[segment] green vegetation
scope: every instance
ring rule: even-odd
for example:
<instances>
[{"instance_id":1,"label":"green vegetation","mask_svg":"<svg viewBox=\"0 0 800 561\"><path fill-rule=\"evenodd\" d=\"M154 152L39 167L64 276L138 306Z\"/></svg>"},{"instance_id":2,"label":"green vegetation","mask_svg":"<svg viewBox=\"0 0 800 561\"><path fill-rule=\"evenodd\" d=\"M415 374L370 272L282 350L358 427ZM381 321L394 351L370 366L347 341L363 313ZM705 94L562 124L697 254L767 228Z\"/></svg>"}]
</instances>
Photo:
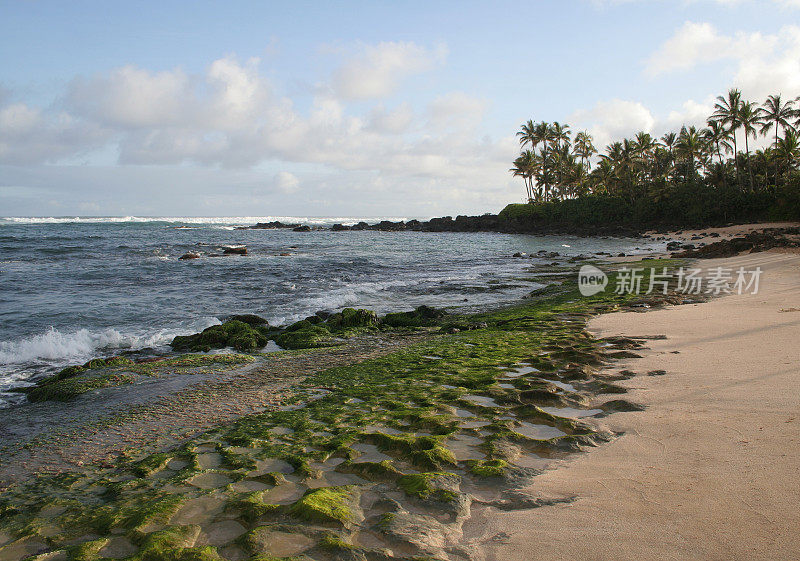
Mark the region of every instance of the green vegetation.
<instances>
[{"instance_id":1,"label":"green vegetation","mask_svg":"<svg viewBox=\"0 0 800 561\"><path fill-rule=\"evenodd\" d=\"M350 548L354 531L390 532L391 539L403 540L404 530L418 535L462 517L470 499L461 486L495 485L489 478L501 476L520 481L528 472L514 464L520 454L575 451L608 438L587 422L549 414L538 406L558 395L576 404L591 393L597 378L591 365L631 347L628 342L599 343L584 330L590 314L616 309L634 298L609 292L582 299L573 282L550 294L490 312L425 321L419 332L429 334L424 340L380 356L312 373L294 387L294 396L282 407L250 415L152 453L131 451L111 468L94 468L79 473L39 477L27 484L12 487L0 493L0 532L13 540L34 539L50 551L66 551L69 558L99 559L110 540L124 540L133 551L128 559L217 560L224 547L240 548L245 559L273 554L255 541L254 534L277 535L316 558L362 551ZM265 360L257 355L187 355L166 360L116 367L130 374L148 375ZM240 533L220 548L196 546L198 536L213 524L239 524ZM371 314L345 314L335 320L342 331L381 329ZM522 422L558 428L565 435L542 440L520 434ZM570 381L579 393L562 391L547 379ZM464 446L486 457L481 460L461 460ZM472 327L453 333L440 329L452 323ZM642 262L641 267L673 266L674 261ZM521 375L512 371L522 364L538 369ZM81 372L73 380L111 369ZM361 503L375 506L376 512L361 512ZM328 323L309 319L313 327ZM613 408L631 407L618 401Z\"/></svg>"},{"instance_id":2,"label":"green vegetation","mask_svg":"<svg viewBox=\"0 0 800 561\"><path fill-rule=\"evenodd\" d=\"M381 322L384 326L393 327L418 327L434 325L446 315L443 311L423 305L412 311L388 314L382 318Z\"/></svg>"},{"instance_id":3,"label":"green vegetation","mask_svg":"<svg viewBox=\"0 0 800 561\"><path fill-rule=\"evenodd\" d=\"M498 215L501 222L512 229L533 231L550 227L587 228L604 226L639 228L656 226L689 227L768 219L767 218L800 220L800 146L798 100L785 102L779 95L770 96L761 107L743 99L740 92L734 89L717 99L714 115L709 116L706 129L685 125L678 133L670 132L658 139L645 132L609 145L599 157L590 137L584 130L573 137L567 124L527 121L517 134L524 150L514 162L512 173L523 178L529 205L510 205ZM759 133L772 140L766 150L750 151L750 141ZM740 151L742 139L745 151Z\"/></svg>"},{"instance_id":4,"label":"green vegetation","mask_svg":"<svg viewBox=\"0 0 800 561\"><path fill-rule=\"evenodd\" d=\"M330 522L347 523L355 521L355 515L353 511L353 504L357 498L354 487L347 486L343 487L330 487L313 490L308 492L289 509L290 514L302 520L313 522Z\"/></svg>"},{"instance_id":5,"label":"green vegetation","mask_svg":"<svg viewBox=\"0 0 800 561\"><path fill-rule=\"evenodd\" d=\"M237 350L243 352L258 350L267 344L271 332L269 324L253 326L247 323L233 319L219 325L215 325L207 328L198 334L175 337L171 343L173 350L180 352L207 352L213 349L232 347Z\"/></svg>"},{"instance_id":6,"label":"green vegetation","mask_svg":"<svg viewBox=\"0 0 800 561\"><path fill-rule=\"evenodd\" d=\"M406 494L422 499L428 499L430 498L444 502L456 500L457 494L443 486L452 486L455 480L456 485L460 478L452 473L444 472L426 472L428 473L412 474L406 475L398 479L397 484Z\"/></svg>"},{"instance_id":7,"label":"green vegetation","mask_svg":"<svg viewBox=\"0 0 800 561\"><path fill-rule=\"evenodd\" d=\"M494 459L492 460L483 460L472 462L470 465L469 470L473 475L484 478L502 476L511 466L509 463L501 459Z\"/></svg>"},{"instance_id":8,"label":"green vegetation","mask_svg":"<svg viewBox=\"0 0 800 561\"><path fill-rule=\"evenodd\" d=\"M136 363L125 357L114 357L107 359L94 359L81 366L70 366L51 376L38 381L36 385L24 390L29 400L33 402L50 401L67 401L92 390L134 383L137 375L156 376L165 371L181 373L193 372L199 368L216 365L233 366L253 361L253 357L239 354L226 354L224 355L187 355L149 362Z\"/></svg>"}]
</instances>

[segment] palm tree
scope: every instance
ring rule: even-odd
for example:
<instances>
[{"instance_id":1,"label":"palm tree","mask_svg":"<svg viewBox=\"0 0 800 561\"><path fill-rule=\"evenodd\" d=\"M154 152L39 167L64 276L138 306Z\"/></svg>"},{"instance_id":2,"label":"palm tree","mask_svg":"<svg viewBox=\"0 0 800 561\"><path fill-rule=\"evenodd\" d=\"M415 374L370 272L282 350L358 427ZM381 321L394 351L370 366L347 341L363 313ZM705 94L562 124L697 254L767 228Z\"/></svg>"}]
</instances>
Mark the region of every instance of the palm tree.
<instances>
[{"instance_id":1,"label":"palm tree","mask_svg":"<svg viewBox=\"0 0 800 561\"><path fill-rule=\"evenodd\" d=\"M524 150L514 162L514 167L509 170L515 176L522 176L525 183L527 198L527 202L533 202L534 200L533 177L535 169L535 156L533 152L529 150Z\"/></svg>"},{"instance_id":2,"label":"palm tree","mask_svg":"<svg viewBox=\"0 0 800 561\"><path fill-rule=\"evenodd\" d=\"M541 155L541 167L542 183L544 187L544 195L545 199L549 190L549 174L547 170L548 166L548 162L549 144L551 140L551 125L545 121L537 124L534 130L534 137L536 140L537 145L542 144Z\"/></svg>"},{"instance_id":3,"label":"palm tree","mask_svg":"<svg viewBox=\"0 0 800 561\"><path fill-rule=\"evenodd\" d=\"M742 103L740 90L734 88L728 91L727 97L721 96L717 96L717 102L714 107L715 111L711 118L720 122L723 126L727 125L727 129L732 137L737 184L740 184L738 158L738 151L736 139L736 130L741 126L740 117L740 110Z\"/></svg>"},{"instance_id":4,"label":"palm tree","mask_svg":"<svg viewBox=\"0 0 800 561\"><path fill-rule=\"evenodd\" d=\"M781 94L769 96L761 108L761 114L763 123L760 131L762 135L766 136L771 129L773 122L775 126L775 140L772 147L777 147L779 135L779 127L785 130L793 128L790 122L797 114L793 106L792 100L782 104ZM775 167L775 184L777 184L778 178L777 164Z\"/></svg>"},{"instance_id":5,"label":"palm tree","mask_svg":"<svg viewBox=\"0 0 800 561\"><path fill-rule=\"evenodd\" d=\"M722 156L722 148L726 148L726 152L731 149L729 141L729 137L728 133L720 122L716 120L711 119L707 121L708 127L701 131L702 138L709 146L713 148L718 158L720 166L724 169L725 165ZM726 182L725 174L721 175L723 187L727 187Z\"/></svg>"},{"instance_id":6,"label":"palm tree","mask_svg":"<svg viewBox=\"0 0 800 561\"><path fill-rule=\"evenodd\" d=\"M698 160L701 159L703 150L703 142L700 135L694 125L688 128L684 126L681 130L676 145L677 154L683 158L687 162L689 172L685 180L688 182L690 177L694 178L697 171L696 165Z\"/></svg>"},{"instance_id":7,"label":"palm tree","mask_svg":"<svg viewBox=\"0 0 800 561\"><path fill-rule=\"evenodd\" d=\"M561 149L562 145L567 145L568 147L571 142L570 135L570 129L569 125L563 125L558 122L554 122L552 128L552 139L557 149Z\"/></svg>"},{"instance_id":8,"label":"palm tree","mask_svg":"<svg viewBox=\"0 0 800 561\"><path fill-rule=\"evenodd\" d=\"M789 127L783 137L779 139L775 149L775 153L776 157L783 161L787 172L795 168L800 158L800 135L793 129Z\"/></svg>"},{"instance_id":9,"label":"palm tree","mask_svg":"<svg viewBox=\"0 0 800 561\"><path fill-rule=\"evenodd\" d=\"M677 135L673 132L669 132L664 135L661 139L661 141L666 148L669 154L670 160L671 165L674 160L674 147L677 139Z\"/></svg>"},{"instance_id":10,"label":"palm tree","mask_svg":"<svg viewBox=\"0 0 800 561\"><path fill-rule=\"evenodd\" d=\"M743 129L745 134L746 152L751 191L755 191L752 169L752 163L750 160L749 143L748 141L749 137L757 138L757 129L761 124L760 109L752 102L742 102L739 108L739 121Z\"/></svg>"},{"instance_id":11,"label":"palm tree","mask_svg":"<svg viewBox=\"0 0 800 561\"><path fill-rule=\"evenodd\" d=\"M519 141L522 148L527 144L531 144L531 150L535 151L538 140L535 134L536 125L532 120L528 120L525 124L521 125L520 130L515 134L519 137Z\"/></svg>"},{"instance_id":12,"label":"palm tree","mask_svg":"<svg viewBox=\"0 0 800 561\"><path fill-rule=\"evenodd\" d=\"M574 155L580 158L581 171L579 189L583 191L585 177L591 169L590 158L597 152L592 142L592 137L585 131L581 131L576 134L573 150Z\"/></svg>"},{"instance_id":13,"label":"palm tree","mask_svg":"<svg viewBox=\"0 0 800 561\"><path fill-rule=\"evenodd\" d=\"M593 139L591 135L589 135L587 131L581 131L576 134L573 149L573 153L580 158L581 162L587 169L591 169L591 166L589 162L590 159L597 151L593 144Z\"/></svg>"}]
</instances>

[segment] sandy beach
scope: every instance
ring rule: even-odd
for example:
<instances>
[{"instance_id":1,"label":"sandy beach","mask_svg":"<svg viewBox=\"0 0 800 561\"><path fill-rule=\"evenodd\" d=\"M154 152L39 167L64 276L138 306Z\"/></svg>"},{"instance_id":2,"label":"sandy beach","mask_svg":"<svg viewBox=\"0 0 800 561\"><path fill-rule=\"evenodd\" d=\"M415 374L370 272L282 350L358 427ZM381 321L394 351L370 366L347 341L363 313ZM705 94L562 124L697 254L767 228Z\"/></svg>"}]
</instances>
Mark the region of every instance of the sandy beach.
<instances>
[{"instance_id":1,"label":"sandy beach","mask_svg":"<svg viewBox=\"0 0 800 561\"><path fill-rule=\"evenodd\" d=\"M508 513L485 509L471 527L483 531L476 543L480 557L491 560L620 559L800 559L799 471L800 461L800 396L797 337L800 332L800 256L775 251L699 262L699 267L760 267L764 270L758 295L730 295L701 304L680 306L646 313L619 313L597 316L588 328L595 336L630 335L666 335L666 339L651 341L643 357L614 364L615 369L631 369L640 375L620 383L630 389L628 398L647 407L644 412L618 413L603 420L608 427L625 435L599 449L572 458L537 478L528 491L543 497L575 497L573 503ZM666 375L648 376L648 371L666 370Z\"/></svg>"}]
</instances>

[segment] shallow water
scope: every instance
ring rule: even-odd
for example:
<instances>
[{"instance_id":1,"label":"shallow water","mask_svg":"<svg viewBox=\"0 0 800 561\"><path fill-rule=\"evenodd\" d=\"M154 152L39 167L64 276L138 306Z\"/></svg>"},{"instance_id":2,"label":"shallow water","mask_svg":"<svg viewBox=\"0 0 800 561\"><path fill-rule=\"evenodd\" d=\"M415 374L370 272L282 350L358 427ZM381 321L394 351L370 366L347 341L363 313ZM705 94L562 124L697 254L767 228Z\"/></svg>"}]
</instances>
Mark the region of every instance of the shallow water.
<instances>
[{"instance_id":1,"label":"shallow water","mask_svg":"<svg viewBox=\"0 0 800 561\"><path fill-rule=\"evenodd\" d=\"M541 407L542 410L553 415L571 418L579 418L592 416L604 412L599 409L583 409L568 407L547 407Z\"/></svg>"},{"instance_id":2,"label":"shallow water","mask_svg":"<svg viewBox=\"0 0 800 561\"><path fill-rule=\"evenodd\" d=\"M517 298L542 284L528 272L554 260L511 258L515 252L558 251L567 256L603 250L631 252L636 245L645 249L642 240L585 239L494 234L387 232L295 232L283 230L234 230L234 225L252 223L255 219L151 220L0 219L0 406L24 399L6 390L26 384L65 365L82 363L93 357L140 349L163 352L174 335L196 332L234 313L257 313L276 325L291 322L320 310L336 310L346 306L368 307L380 313L410 309L421 304L471 307ZM246 244L248 256L205 257L186 261L177 260L184 252L219 253L221 245Z\"/></svg>"}]
</instances>

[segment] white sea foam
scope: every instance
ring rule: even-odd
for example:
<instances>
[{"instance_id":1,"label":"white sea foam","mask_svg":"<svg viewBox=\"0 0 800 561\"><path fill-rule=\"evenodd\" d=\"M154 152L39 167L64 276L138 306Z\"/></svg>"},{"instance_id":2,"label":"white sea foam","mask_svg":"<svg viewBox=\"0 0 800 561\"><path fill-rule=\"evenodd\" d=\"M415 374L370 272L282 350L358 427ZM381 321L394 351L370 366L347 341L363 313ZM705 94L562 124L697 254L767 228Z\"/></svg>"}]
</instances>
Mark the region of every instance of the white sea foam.
<instances>
[{"instance_id":1,"label":"white sea foam","mask_svg":"<svg viewBox=\"0 0 800 561\"><path fill-rule=\"evenodd\" d=\"M68 216L66 217L0 217L0 223L25 224L93 223L142 223L159 222L179 224L191 224L218 225L228 227L235 225L250 225L262 222L270 222L277 221L285 223L298 223L310 225L327 226L338 223L349 225L362 221L369 223L376 223L382 220L401 221L409 220L404 217L304 217L282 216L200 217L180 217L172 216L150 217L129 216L121 217L92 217Z\"/></svg>"},{"instance_id":2,"label":"white sea foam","mask_svg":"<svg viewBox=\"0 0 800 561\"><path fill-rule=\"evenodd\" d=\"M64 333L52 327L44 333L15 341L0 341L0 365L19 365L35 362L58 363L74 361L80 362L95 357L98 352L112 352L120 350L135 350L150 347L162 346L168 343L177 335L193 333L220 322L216 317L204 317L186 326L164 329L147 333L126 333L110 328L99 331L83 329L68 333Z\"/></svg>"}]
</instances>

